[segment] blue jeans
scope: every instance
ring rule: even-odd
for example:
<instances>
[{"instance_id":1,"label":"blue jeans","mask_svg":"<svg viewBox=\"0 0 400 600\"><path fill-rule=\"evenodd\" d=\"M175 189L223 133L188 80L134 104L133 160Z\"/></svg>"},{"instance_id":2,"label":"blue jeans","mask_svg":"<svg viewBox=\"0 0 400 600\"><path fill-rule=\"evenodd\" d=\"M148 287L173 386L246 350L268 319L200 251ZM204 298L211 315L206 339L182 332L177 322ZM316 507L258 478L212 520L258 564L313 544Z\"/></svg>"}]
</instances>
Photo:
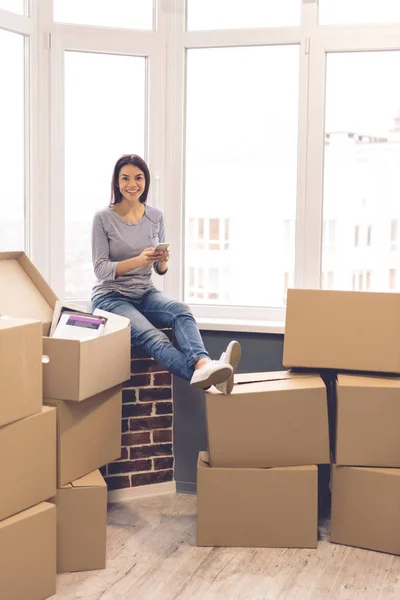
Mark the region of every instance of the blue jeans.
<instances>
[{"instance_id":1,"label":"blue jeans","mask_svg":"<svg viewBox=\"0 0 400 600\"><path fill-rule=\"evenodd\" d=\"M111 292L93 300L93 310L97 308L129 318L131 325L131 342L134 347L142 349L170 372L187 380L191 380L194 370L194 366L199 359L209 356L204 346L198 327L191 311L186 304L170 299L154 287L150 287L140 298L130 298L117 292ZM178 343L179 349L175 348L165 333L158 328L171 328Z\"/></svg>"}]
</instances>

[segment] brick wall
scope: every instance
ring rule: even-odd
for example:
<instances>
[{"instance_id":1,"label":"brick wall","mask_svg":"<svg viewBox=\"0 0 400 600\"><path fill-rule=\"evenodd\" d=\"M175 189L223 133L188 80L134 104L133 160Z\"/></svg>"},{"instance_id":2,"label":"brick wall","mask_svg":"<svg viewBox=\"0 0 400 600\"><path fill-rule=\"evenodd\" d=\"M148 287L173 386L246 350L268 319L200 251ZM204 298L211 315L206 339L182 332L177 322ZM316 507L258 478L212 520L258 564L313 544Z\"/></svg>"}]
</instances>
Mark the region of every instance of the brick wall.
<instances>
[{"instance_id":1,"label":"brick wall","mask_svg":"<svg viewBox=\"0 0 400 600\"><path fill-rule=\"evenodd\" d=\"M173 481L173 458L172 435L173 408L172 399L172 379L170 373L166 372L156 361L132 347L131 379L124 384L123 391L121 458L109 464L101 469L109 490L113 490L169 481ZM170 338L171 330L164 330Z\"/></svg>"}]
</instances>

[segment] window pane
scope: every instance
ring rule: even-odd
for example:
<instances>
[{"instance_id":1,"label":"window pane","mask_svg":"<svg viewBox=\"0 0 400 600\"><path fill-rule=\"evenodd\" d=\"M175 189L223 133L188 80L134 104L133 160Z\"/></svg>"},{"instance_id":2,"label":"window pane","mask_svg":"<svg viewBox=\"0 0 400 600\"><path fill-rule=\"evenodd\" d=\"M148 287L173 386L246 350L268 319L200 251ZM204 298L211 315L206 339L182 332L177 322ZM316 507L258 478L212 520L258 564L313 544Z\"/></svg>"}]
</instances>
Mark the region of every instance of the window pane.
<instances>
[{"instance_id":1,"label":"window pane","mask_svg":"<svg viewBox=\"0 0 400 600\"><path fill-rule=\"evenodd\" d=\"M320 24L344 24L387 23L400 22L400 4L399 0L319 0L319 20Z\"/></svg>"},{"instance_id":2,"label":"window pane","mask_svg":"<svg viewBox=\"0 0 400 600\"><path fill-rule=\"evenodd\" d=\"M23 15L27 14L25 10L26 4L25 0L0 0L0 9L9 11L14 13Z\"/></svg>"},{"instance_id":3,"label":"window pane","mask_svg":"<svg viewBox=\"0 0 400 600\"><path fill-rule=\"evenodd\" d=\"M153 29L153 18L154 4L152 0L54 0L54 20L57 22L63 22L83 25L100 26L149 30Z\"/></svg>"},{"instance_id":4,"label":"window pane","mask_svg":"<svg viewBox=\"0 0 400 600\"><path fill-rule=\"evenodd\" d=\"M249 306L280 307L284 296L284 281L281 273L289 272L291 282L294 269L294 225L289 239L286 222L296 219L297 142L298 110L299 50L297 46L228 48L189 50L187 59L187 100L185 198L186 231L188 233L190 218L208 218L210 234L218 236L218 244L209 242L202 247L190 245L190 239L186 232L185 255L187 267L202 265L204 269L217 268L228 276L219 278L218 298L208 298L210 303Z\"/></svg>"},{"instance_id":5,"label":"window pane","mask_svg":"<svg viewBox=\"0 0 400 600\"><path fill-rule=\"evenodd\" d=\"M117 159L124 153L134 153L144 156L145 124L145 96L146 58L74 52L67 52L65 56L65 187L66 247L66 298L89 298L94 279L91 254L91 226L94 213L108 205L110 196L112 170Z\"/></svg>"},{"instance_id":6,"label":"window pane","mask_svg":"<svg viewBox=\"0 0 400 600\"><path fill-rule=\"evenodd\" d=\"M323 239L322 260L322 272L333 271L335 289L360 289L376 291L390 291L391 284L387 274L399 264L397 237L397 223L400 217L400 78L393 76L400 71L400 52L383 52L328 53L327 64L323 219L334 221L336 225L336 235L328 253L327 245Z\"/></svg>"},{"instance_id":7,"label":"window pane","mask_svg":"<svg viewBox=\"0 0 400 600\"><path fill-rule=\"evenodd\" d=\"M24 66L24 36L6 31L0 29L0 56L8 59L0 61L0 81L4 82L3 91L0 95L0 225L0 251L25 250L24 236L25 222L25 141L24 137L25 129L24 105L25 101Z\"/></svg>"},{"instance_id":8,"label":"window pane","mask_svg":"<svg viewBox=\"0 0 400 600\"><path fill-rule=\"evenodd\" d=\"M293 26L300 26L301 16L301 0L246 0L246 3L242 0L187 0L187 30L203 30L249 28Z\"/></svg>"}]
</instances>

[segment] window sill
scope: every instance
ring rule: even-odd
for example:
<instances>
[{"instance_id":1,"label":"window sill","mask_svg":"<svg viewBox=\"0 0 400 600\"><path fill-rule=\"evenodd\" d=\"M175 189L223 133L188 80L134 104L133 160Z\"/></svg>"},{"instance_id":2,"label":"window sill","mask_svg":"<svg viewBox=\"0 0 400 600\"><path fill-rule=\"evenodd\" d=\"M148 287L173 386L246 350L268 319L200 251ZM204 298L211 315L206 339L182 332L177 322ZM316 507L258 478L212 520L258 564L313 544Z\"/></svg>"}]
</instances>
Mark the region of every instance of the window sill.
<instances>
[{"instance_id":1,"label":"window sill","mask_svg":"<svg viewBox=\"0 0 400 600\"><path fill-rule=\"evenodd\" d=\"M196 319L199 329L205 331L222 331L239 332L256 333L279 334L284 334L284 322L280 321L259 321L239 319L225 319L217 318L213 319L209 317L196 317Z\"/></svg>"}]
</instances>

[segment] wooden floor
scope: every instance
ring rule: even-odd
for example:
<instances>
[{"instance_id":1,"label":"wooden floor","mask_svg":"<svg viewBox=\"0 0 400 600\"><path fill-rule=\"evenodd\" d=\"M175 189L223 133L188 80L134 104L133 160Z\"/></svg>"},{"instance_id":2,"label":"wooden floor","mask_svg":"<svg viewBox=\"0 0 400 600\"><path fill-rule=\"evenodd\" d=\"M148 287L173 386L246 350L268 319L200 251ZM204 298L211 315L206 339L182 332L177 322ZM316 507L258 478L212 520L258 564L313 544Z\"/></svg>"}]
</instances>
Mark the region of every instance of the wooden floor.
<instances>
[{"instance_id":1,"label":"wooden floor","mask_svg":"<svg viewBox=\"0 0 400 600\"><path fill-rule=\"evenodd\" d=\"M173 494L110 505L108 519L108 553L107 570L58 575L57 593L52 600L253 600L400 600L400 557L331 544L327 540L322 527L322 539L317 550L279 549L196 548L195 541L196 496L191 495Z\"/></svg>"}]
</instances>

